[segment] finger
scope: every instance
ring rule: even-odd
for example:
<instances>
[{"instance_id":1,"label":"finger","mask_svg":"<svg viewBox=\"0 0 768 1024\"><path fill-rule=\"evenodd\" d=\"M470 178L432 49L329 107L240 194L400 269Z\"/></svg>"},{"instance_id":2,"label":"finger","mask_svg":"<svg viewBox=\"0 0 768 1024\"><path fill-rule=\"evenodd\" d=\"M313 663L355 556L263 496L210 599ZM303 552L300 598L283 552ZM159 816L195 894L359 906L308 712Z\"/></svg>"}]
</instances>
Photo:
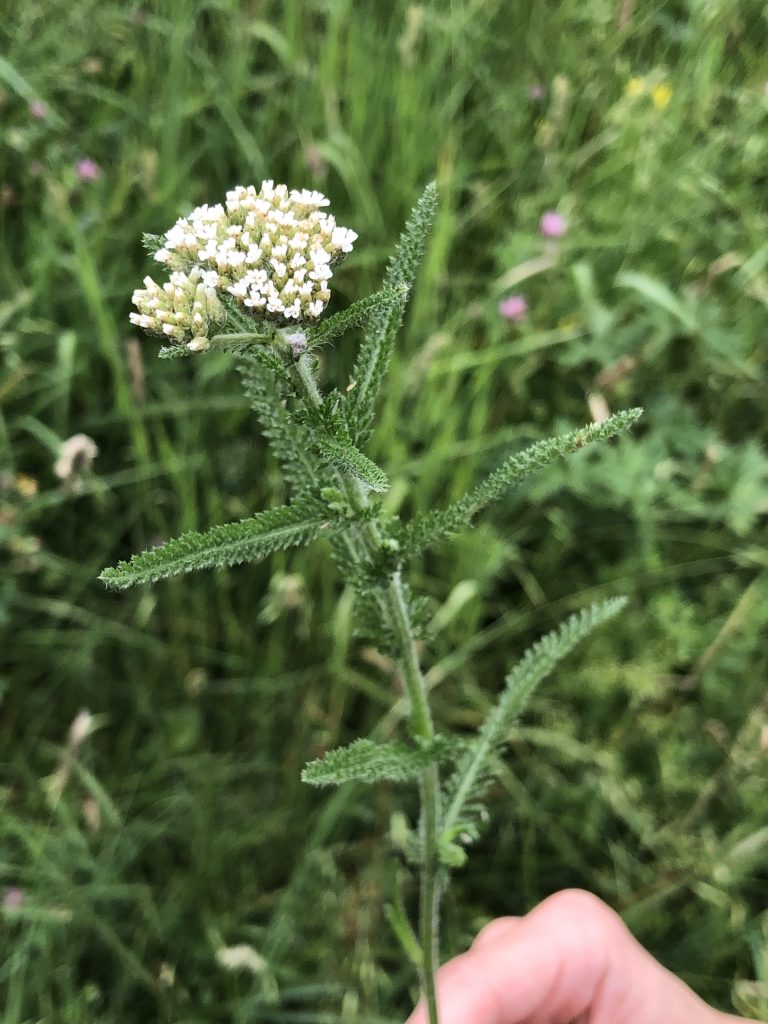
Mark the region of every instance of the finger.
<instances>
[{"instance_id":1,"label":"finger","mask_svg":"<svg viewBox=\"0 0 768 1024\"><path fill-rule=\"evenodd\" d=\"M479 932L472 945L471 949L476 950L495 942L509 940L521 923L523 918L512 916L505 916L492 921Z\"/></svg>"},{"instance_id":2,"label":"finger","mask_svg":"<svg viewBox=\"0 0 768 1024\"><path fill-rule=\"evenodd\" d=\"M633 942L619 918L596 898L584 893L560 893L542 904L520 921L508 923L507 941L498 941L503 934L502 924L495 928L485 942L449 963L438 972L438 987L441 1024L520 1024L531 1019L576 1020L586 1013L618 947ZM424 1008L419 1006L407 1024L428 1024Z\"/></svg>"},{"instance_id":3,"label":"finger","mask_svg":"<svg viewBox=\"0 0 768 1024\"><path fill-rule=\"evenodd\" d=\"M496 931L496 940L484 943L445 965L438 973L438 997L441 1024L521 1024L532 1021L631 1021L635 1024L689 1024L712 1021L714 1012L677 978L664 969L635 940L615 913L591 894L576 890L561 892L543 902L515 926L510 923L509 939L501 942L501 925ZM407 1024L428 1024L424 1007L420 1005Z\"/></svg>"}]
</instances>

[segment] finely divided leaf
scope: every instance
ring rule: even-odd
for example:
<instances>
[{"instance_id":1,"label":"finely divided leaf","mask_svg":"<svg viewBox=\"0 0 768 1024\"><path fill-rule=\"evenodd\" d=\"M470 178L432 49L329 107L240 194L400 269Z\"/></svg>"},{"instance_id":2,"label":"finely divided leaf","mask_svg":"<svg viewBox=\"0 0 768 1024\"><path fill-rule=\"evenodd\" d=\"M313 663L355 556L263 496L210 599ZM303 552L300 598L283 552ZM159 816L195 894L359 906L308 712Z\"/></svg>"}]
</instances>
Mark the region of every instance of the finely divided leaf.
<instances>
[{"instance_id":1,"label":"finely divided leaf","mask_svg":"<svg viewBox=\"0 0 768 1024\"><path fill-rule=\"evenodd\" d=\"M163 246L163 236L149 233L142 233L142 245L145 251L148 255L153 256Z\"/></svg>"},{"instance_id":2,"label":"finely divided leaf","mask_svg":"<svg viewBox=\"0 0 768 1024\"><path fill-rule=\"evenodd\" d=\"M205 347L197 351L191 349L184 343L161 347L158 353L159 358L169 359L223 352L233 356L254 354L256 358L272 369L284 373L284 366L277 356L268 350L264 350L263 346L272 340L272 336L251 334L233 334L219 334L205 340L207 343Z\"/></svg>"},{"instance_id":3,"label":"finely divided leaf","mask_svg":"<svg viewBox=\"0 0 768 1024\"><path fill-rule=\"evenodd\" d=\"M351 443L337 438L333 438L326 435L319 435L314 438L314 447L322 458L339 470L355 477L372 491L380 493L386 491L389 485L387 476L380 468Z\"/></svg>"},{"instance_id":4,"label":"finely divided leaf","mask_svg":"<svg viewBox=\"0 0 768 1024\"><path fill-rule=\"evenodd\" d=\"M161 579L205 568L221 568L261 559L275 551L308 543L320 534L328 524L327 519L315 510L296 505L262 512L247 520L213 527L207 533L190 532L157 547L133 556L129 562L121 562L115 567L105 569L99 577L109 588L123 589L135 585L155 582Z\"/></svg>"},{"instance_id":5,"label":"finely divided leaf","mask_svg":"<svg viewBox=\"0 0 768 1024\"><path fill-rule=\"evenodd\" d=\"M195 354L183 344L177 344L169 346L162 346L157 353L158 357L162 359L173 359L189 357Z\"/></svg>"},{"instance_id":6,"label":"finely divided leaf","mask_svg":"<svg viewBox=\"0 0 768 1024\"><path fill-rule=\"evenodd\" d=\"M496 751L506 738L508 731L524 709L535 689L552 671L559 662L596 628L618 614L626 604L626 598L620 597L596 604L570 617L558 628L547 634L530 648L507 676L504 690L482 727L477 737L468 747L458 762L447 789L449 800L443 823L443 838L446 843L454 843L460 833L472 838L476 837L479 814L478 802L493 779Z\"/></svg>"},{"instance_id":7,"label":"finely divided leaf","mask_svg":"<svg viewBox=\"0 0 768 1024\"><path fill-rule=\"evenodd\" d=\"M395 337L403 318L408 296L424 254L427 238L437 209L437 191L435 183L427 186L411 214L388 266L384 282L384 289L397 289L398 293L392 304L372 317L353 371L354 388L349 397L350 418L355 427L358 442L365 439L369 432L377 396L388 368Z\"/></svg>"},{"instance_id":8,"label":"finely divided leaf","mask_svg":"<svg viewBox=\"0 0 768 1024\"><path fill-rule=\"evenodd\" d=\"M282 384L290 384L290 377L282 360L273 350L268 347L257 347L252 345L237 354L246 355L269 370Z\"/></svg>"},{"instance_id":9,"label":"finely divided leaf","mask_svg":"<svg viewBox=\"0 0 768 1024\"><path fill-rule=\"evenodd\" d=\"M242 359L238 366L246 396L257 415L275 456L280 461L285 477L294 489L294 495L313 488L320 490L320 467L311 446L310 434L306 427L291 416L283 403L277 375L265 367L263 361L251 356Z\"/></svg>"},{"instance_id":10,"label":"finely divided leaf","mask_svg":"<svg viewBox=\"0 0 768 1024\"><path fill-rule=\"evenodd\" d=\"M398 242L396 249L389 261L384 283L388 287L406 286L410 288L414 281L424 255L426 241L437 211L437 202L438 196L436 183L432 182L427 185L412 211Z\"/></svg>"},{"instance_id":11,"label":"finely divided leaf","mask_svg":"<svg viewBox=\"0 0 768 1024\"><path fill-rule=\"evenodd\" d=\"M348 330L367 323L375 316L387 316L395 303L407 300L407 288L403 286L393 288L385 288L368 297L354 303L344 310L325 319L311 332L310 338L312 346L324 344L343 334Z\"/></svg>"},{"instance_id":12,"label":"finely divided leaf","mask_svg":"<svg viewBox=\"0 0 768 1024\"><path fill-rule=\"evenodd\" d=\"M610 438L632 426L642 413L642 409L631 409L609 417L605 422L588 426L569 433L535 443L520 453L509 457L503 464L463 498L443 510L433 511L415 516L403 529L400 541L404 557L412 557L447 536L467 526L475 515L494 501L499 499L528 476L557 458L569 454L590 444Z\"/></svg>"},{"instance_id":13,"label":"finely divided leaf","mask_svg":"<svg viewBox=\"0 0 768 1024\"><path fill-rule=\"evenodd\" d=\"M455 744L448 737L440 737L422 748L398 741L381 745L367 739L360 739L347 746L331 750L321 759L308 763L301 774L302 781L316 786L336 785L355 780L370 783L382 780L402 782L415 778L427 767L450 756Z\"/></svg>"},{"instance_id":14,"label":"finely divided leaf","mask_svg":"<svg viewBox=\"0 0 768 1024\"><path fill-rule=\"evenodd\" d=\"M231 294L224 292L219 292L220 300L227 313L226 328L231 331L240 332L253 332L257 326L263 329L268 326L252 315L239 305L237 301Z\"/></svg>"}]
</instances>

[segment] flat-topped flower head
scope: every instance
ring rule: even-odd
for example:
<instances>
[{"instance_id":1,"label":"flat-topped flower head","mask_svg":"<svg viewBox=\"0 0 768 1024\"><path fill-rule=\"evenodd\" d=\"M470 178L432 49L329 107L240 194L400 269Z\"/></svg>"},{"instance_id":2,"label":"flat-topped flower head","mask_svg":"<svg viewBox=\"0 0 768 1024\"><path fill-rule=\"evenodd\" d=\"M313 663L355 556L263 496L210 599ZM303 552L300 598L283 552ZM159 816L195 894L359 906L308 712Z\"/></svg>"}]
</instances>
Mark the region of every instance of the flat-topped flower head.
<instances>
[{"instance_id":1,"label":"flat-topped flower head","mask_svg":"<svg viewBox=\"0 0 768 1024\"><path fill-rule=\"evenodd\" d=\"M307 189L289 190L287 186L266 179L258 190L253 186L237 186L226 194L226 204L200 206L178 221L164 236L154 258L176 272L185 272L193 265L216 275L216 288L232 295L240 306L256 318L284 324L315 321L322 313L330 300L329 282L335 265L351 251L358 234L337 224L332 215L321 210L330 203L322 193Z\"/></svg>"},{"instance_id":2,"label":"flat-topped flower head","mask_svg":"<svg viewBox=\"0 0 768 1024\"><path fill-rule=\"evenodd\" d=\"M144 279L144 288L134 291L132 300L138 311L130 314L130 322L150 333L164 336L171 344L185 344L193 351L198 351L208 346L208 337L226 322L226 312L216 291L219 278L215 271L204 271L195 265L188 273L180 270L172 272L167 283L160 285L149 276Z\"/></svg>"}]
</instances>

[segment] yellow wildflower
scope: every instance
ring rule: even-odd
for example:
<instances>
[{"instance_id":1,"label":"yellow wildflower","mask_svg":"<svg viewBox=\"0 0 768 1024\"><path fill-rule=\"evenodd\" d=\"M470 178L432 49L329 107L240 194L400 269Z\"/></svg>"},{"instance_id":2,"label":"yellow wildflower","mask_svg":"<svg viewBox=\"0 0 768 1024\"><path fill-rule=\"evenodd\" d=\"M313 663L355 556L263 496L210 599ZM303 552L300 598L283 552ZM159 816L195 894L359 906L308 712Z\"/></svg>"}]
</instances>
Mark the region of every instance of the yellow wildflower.
<instances>
[{"instance_id":1,"label":"yellow wildflower","mask_svg":"<svg viewBox=\"0 0 768 1024\"><path fill-rule=\"evenodd\" d=\"M651 97L654 107L658 110L664 110L670 103L672 96L672 89L667 83L660 83L653 88L651 92Z\"/></svg>"},{"instance_id":2,"label":"yellow wildflower","mask_svg":"<svg viewBox=\"0 0 768 1024\"><path fill-rule=\"evenodd\" d=\"M26 474L18 474L15 479L15 484L17 492L23 497L30 498L34 496L38 493L39 487L38 481L34 478Z\"/></svg>"},{"instance_id":3,"label":"yellow wildflower","mask_svg":"<svg viewBox=\"0 0 768 1024\"><path fill-rule=\"evenodd\" d=\"M632 98L636 98L644 94L646 90L646 84L644 79L636 76L630 79L626 84L625 91L628 96Z\"/></svg>"},{"instance_id":4,"label":"yellow wildflower","mask_svg":"<svg viewBox=\"0 0 768 1024\"><path fill-rule=\"evenodd\" d=\"M581 319L578 314L571 314L562 318L558 321L557 326L562 332L570 332L578 329L581 325Z\"/></svg>"}]
</instances>

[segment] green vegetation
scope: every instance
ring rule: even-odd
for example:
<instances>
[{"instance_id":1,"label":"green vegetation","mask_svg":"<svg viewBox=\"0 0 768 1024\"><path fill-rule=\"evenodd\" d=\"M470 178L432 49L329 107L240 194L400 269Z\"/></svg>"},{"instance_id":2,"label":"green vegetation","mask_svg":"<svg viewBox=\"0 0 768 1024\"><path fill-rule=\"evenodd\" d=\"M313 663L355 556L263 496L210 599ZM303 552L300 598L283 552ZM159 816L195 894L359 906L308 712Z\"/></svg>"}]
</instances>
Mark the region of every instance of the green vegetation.
<instances>
[{"instance_id":1,"label":"green vegetation","mask_svg":"<svg viewBox=\"0 0 768 1024\"><path fill-rule=\"evenodd\" d=\"M447 893L445 951L459 950L490 915L519 911L563 885L587 886L619 908L642 942L715 1004L755 1014L767 1017L768 705L763 616L768 593L764 533L768 503L765 330L768 301L768 18L757 0L479 2L306 0L121 5L13 3L0 31L0 558L0 618L3 946L0 986L5 1022L399 1021L410 1006L412 978L381 908L398 890L380 834L403 843L399 787L321 789L301 784L302 765L362 734L388 744L406 709L386 656L352 637L352 592L342 592L327 541L299 553L255 515L285 503L284 476L268 452L227 353L169 362L127 323L131 291L150 267L139 233L161 231L197 203L266 177L323 190L361 240L334 280L334 311L372 293L412 202L434 176L442 198L367 452L387 473L386 507L418 515L430 544L431 512L454 504L526 446L612 409L646 408L631 436L555 461L503 497L470 532L429 549L413 582L430 597L424 661L439 730L472 731L504 694L504 678L525 647L576 609L626 593L629 606L552 672L509 737L512 755L494 788L491 824ZM242 519L232 549L275 552L261 562L113 593L96 580L102 568L166 540ZM353 374L357 346L329 329L322 376L343 389ZM92 469L55 476L61 441L83 432L99 445ZM556 208L569 224L561 239L540 237L539 217ZM499 300L523 294L529 311L519 322L499 315ZM379 302L399 305L398 280Z\"/></svg>"}]
</instances>

